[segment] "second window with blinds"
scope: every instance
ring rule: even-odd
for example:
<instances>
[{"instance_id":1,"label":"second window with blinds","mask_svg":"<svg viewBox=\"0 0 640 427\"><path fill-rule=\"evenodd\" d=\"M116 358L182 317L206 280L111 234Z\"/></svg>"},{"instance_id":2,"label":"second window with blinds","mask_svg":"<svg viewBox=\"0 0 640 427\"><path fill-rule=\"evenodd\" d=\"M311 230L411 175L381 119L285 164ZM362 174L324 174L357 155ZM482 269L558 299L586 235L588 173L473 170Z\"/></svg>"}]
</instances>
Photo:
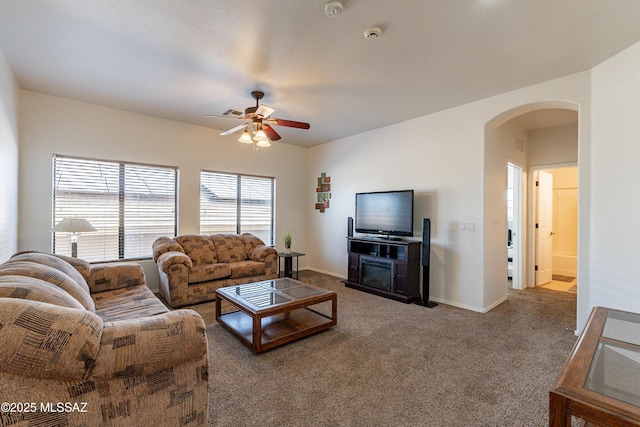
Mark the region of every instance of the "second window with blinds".
<instances>
[{"instance_id":1,"label":"second window with blinds","mask_svg":"<svg viewBox=\"0 0 640 427\"><path fill-rule=\"evenodd\" d=\"M235 233L253 233L271 247L274 243L274 202L275 178L206 171L201 171L200 178L200 234Z\"/></svg>"}]
</instances>

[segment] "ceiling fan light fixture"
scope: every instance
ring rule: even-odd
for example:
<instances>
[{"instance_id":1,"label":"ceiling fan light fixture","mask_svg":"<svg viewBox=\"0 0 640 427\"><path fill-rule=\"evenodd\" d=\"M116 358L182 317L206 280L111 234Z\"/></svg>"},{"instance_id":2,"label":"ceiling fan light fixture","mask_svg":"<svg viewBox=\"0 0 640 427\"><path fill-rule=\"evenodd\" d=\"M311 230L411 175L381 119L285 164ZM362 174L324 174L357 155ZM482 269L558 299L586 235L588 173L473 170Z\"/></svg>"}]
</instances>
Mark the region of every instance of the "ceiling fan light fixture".
<instances>
[{"instance_id":1,"label":"ceiling fan light fixture","mask_svg":"<svg viewBox=\"0 0 640 427\"><path fill-rule=\"evenodd\" d=\"M272 146L271 145L268 139L263 139L265 140L260 140L256 142L256 146L258 147L265 148Z\"/></svg>"},{"instance_id":2,"label":"ceiling fan light fixture","mask_svg":"<svg viewBox=\"0 0 640 427\"><path fill-rule=\"evenodd\" d=\"M263 129L261 128L260 128L255 132L254 139L257 142L267 141L268 143L268 139Z\"/></svg>"},{"instance_id":3,"label":"ceiling fan light fixture","mask_svg":"<svg viewBox=\"0 0 640 427\"><path fill-rule=\"evenodd\" d=\"M253 141L247 129L246 128L238 140L239 142L249 144L253 142Z\"/></svg>"}]
</instances>

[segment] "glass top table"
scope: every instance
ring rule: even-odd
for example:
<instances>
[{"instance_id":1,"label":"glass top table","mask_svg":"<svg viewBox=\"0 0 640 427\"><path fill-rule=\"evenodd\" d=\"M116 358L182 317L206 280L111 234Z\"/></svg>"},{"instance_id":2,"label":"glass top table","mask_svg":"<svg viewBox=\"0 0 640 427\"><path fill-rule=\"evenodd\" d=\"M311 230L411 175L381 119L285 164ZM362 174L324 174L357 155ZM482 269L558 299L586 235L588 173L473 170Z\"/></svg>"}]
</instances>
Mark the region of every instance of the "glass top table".
<instances>
[{"instance_id":1,"label":"glass top table","mask_svg":"<svg viewBox=\"0 0 640 427\"><path fill-rule=\"evenodd\" d=\"M640 315L632 313L609 310L603 328L584 386L585 388L609 397L640 407L640 346Z\"/></svg>"},{"instance_id":2,"label":"glass top table","mask_svg":"<svg viewBox=\"0 0 640 427\"><path fill-rule=\"evenodd\" d=\"M555 387L550 391L549 426L570 426L572 415L597 425L640 425L640 314L599 307L595 307L585 328L563 368Z\"/></svg>"},{"instance_id":3,"label":"glass top table","mask_svg":"<svg viewBox=\"0 0 640 427\"><path fill-rule=\"evenodd\" d=\"M236 336L256 353L258 353L329 328L337 324L337 297L335 292L308 284L289 278L281 278L272 280L225 287L216 290L216 320L226 329ZM237 310L222 314L222 301L226 301Z\"/></svg>"}]
</instances>

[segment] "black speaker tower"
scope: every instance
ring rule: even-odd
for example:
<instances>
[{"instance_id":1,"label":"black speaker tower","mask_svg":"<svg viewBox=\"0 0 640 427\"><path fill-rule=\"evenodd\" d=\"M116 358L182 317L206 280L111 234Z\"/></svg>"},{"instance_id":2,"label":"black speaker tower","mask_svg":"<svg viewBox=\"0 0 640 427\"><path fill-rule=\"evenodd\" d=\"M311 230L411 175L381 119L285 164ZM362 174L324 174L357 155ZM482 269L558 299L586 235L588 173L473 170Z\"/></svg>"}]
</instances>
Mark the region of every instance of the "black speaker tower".
<instances>
[{"instance_id":1,"label":"black speaker tower","mask_svg":"<svg viewBox=\"0 0 640 427\"><path fill-rule=\"evenodd\" d=\"M438 304L429 300L430 270L430 218L424 218L423 221L422 246L422 262L423 274L422 295L422 299L416 302L416 304L431 308L437 306Z\"/></svg>"},{"instance_id":2,"label":"black speaker tower","mask_svg":"<svg viewBox=\"0 0 640 427\"><path fill-rule=\"evenodd\" d=\"M354 226L354 222L352 217L348 217L347 228L347 236L349 237L353 237Z\"/></svg>"}]
</instances>

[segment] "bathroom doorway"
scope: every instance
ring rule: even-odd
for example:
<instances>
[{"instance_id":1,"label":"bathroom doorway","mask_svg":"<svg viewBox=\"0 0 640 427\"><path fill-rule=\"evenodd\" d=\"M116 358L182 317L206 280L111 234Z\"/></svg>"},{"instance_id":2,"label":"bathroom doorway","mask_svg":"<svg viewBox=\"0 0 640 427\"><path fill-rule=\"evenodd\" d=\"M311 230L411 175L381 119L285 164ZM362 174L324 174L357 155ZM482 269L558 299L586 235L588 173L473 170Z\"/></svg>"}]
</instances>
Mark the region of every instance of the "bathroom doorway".
<instances>
[{"instance_id":1,"label":"bathroom doorway","mask_svg":"<svg viewBox=\"0 0 640 427\"><path fill-rule=\"evenodd\" d=\"M578 226L578 168L572 164L564 167L542 168L534 171L535 182L537 182L536 189L539 189L541 180L551 180L551 185L548 200L542 199L544 191L537 191L536 208L536 249L536 285L548 289L570 292L577 292ZM549 204L548 211L550 215L548 219L542 218L545 204Z\"/></svg>"}]
</instances>

